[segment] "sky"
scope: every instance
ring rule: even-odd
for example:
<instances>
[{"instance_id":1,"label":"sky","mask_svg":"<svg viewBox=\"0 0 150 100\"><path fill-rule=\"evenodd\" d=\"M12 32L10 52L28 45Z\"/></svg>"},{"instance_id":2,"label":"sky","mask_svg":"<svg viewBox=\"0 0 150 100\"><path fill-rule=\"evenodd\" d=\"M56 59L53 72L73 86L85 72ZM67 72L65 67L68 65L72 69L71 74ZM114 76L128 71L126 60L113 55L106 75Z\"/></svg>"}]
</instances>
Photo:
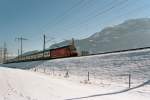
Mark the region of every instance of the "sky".
<instances>
[{"instance_id":1,"label":"sky","mask_svg":"<svg viewBox=\"0 0 150 100\"><path fill-rule=\"evenodd\" d=\"M15 38L21 37L21 36L29 40L23 41L23 52L35 50L42 50L43 40L43 34L46 34L46 40L50 40L46 43L46 47L49 47L51 44L60 42L66 40L70 40L71 38L80 39L86 38L95 33L100 31L104 28L109 26L113 26L121 23L128 19L145 18L150 18L150 0L0 0L0 48L4 47L3 46L4 42L6 42L9 54L17 54L17 51L20 46L18 42Z\"/></svg>"}]
</instances>

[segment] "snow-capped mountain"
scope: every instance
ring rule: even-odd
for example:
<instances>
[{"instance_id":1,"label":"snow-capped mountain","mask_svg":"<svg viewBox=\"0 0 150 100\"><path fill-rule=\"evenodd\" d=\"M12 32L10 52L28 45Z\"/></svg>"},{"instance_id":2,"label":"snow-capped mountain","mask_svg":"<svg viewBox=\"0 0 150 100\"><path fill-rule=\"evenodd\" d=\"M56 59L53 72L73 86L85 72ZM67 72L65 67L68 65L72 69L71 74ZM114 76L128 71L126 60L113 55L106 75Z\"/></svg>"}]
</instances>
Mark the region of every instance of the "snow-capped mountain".
<instances>
[{"instance_id":1,"label":"snow-capped mountain","mask_svg":"<svg viewBox=\"0 0 150 100\"><path fill-rule=\"evenodd\" d=\"M97 53L111 51L117 50L128 49L140 47L150 46L150 18L143 18L139 19L134 19L128 20L118 25L117 25L110 27L105 28L99 32L96 33L87 38L80 40L75 40L75 44L76 44L78 50L81 51L85 50L90 52L91 53ZM57 46L61 46L66 44L70 41L63 41L63 42L56 44L52 45L51 48L55 47L57 44Z\"/></svg>"}]
</instances>

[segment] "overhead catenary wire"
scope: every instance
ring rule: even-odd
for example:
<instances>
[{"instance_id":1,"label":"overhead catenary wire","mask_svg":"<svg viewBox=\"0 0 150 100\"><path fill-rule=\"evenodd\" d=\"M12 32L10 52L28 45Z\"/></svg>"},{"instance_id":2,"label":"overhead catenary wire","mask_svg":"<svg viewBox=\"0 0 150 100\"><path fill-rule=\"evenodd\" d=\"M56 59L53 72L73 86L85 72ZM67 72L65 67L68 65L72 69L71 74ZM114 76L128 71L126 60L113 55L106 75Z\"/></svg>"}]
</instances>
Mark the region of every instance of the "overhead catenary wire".
<instances>
[{"instance_id":1,"label":"overhead catenary wire","mask_svg":"<svg viewBox=\"0 0 150 100\"><path fill-rule=\"evenodd\" d=\"M110 6L114 5L114 0L112 0L112 1L107 3L106 1L103 2L105 7L101 8L101 10L105 10L107 8L104 8ZM100 9L99 8L95 8L97 9L94 9L92 13L90 13L86 16L85 17L85 18L89 18L92 14L93 16L93 13L98 12L96 11ZM67 26L71 26L75 24L76 23L70 23L72 24ZM76 24L81 24L83 21L79 23ZM116 1L117 1L118 0L116 0ZM79 20L79 19L78 18L78 20Z\"/></svg>"},{"instance_id":2,"label":"overhead catenary wire","mask_svg":"<svg viewBox=\"0 0 150 100\"><path fill-rule=\"evenodd\" d=\"M77 27L81 27L81 25L83 25L89 22L96 17L104 15L114 9L119 7L123 5L125 5L125 3L126 3L130 0L122 0L124 1L120 1L116 3L115 4L111 2L112 5L109 6L109 5L105 7L108 7L101 10L99 10L101 11L97 13L93 15L94 14L88 14L90 15L86 17L86 19L82 21L77 24L76 25L74 28L74 26L69 25L70 26L72 26L68 28L67 26L67 30L73 29L77 29L75 28L77 25ZM75 24L73 22L73 24L71 23L73 25ZM94 16L89 16L91 15L92 15ZM58 22L60 23L59 20ZM115 1L114 0L114 2L115 2ZM65 16L64 15L64 17L65 17ZM62 19L62 21L63 21L63 20ZM99 26L99 23L98 24ZM54 27L55 27L55 26L54 25Z\"/></svg>"},{"instance_id":3,"label":"overhead catenary wire","mask_svg":"<svg viewBox=\"0 0 150 100\"><path fill-rule=\"evenodd\" d=\"M85 5L90 3L91 2L93 1L91 0L79 0L79 2L78 2L72 6L70 7L72 8L69 8L65 11L56 17L54 20L56 20L54 24L52 24L54 25L48 28L51 29L52 29L59 24L59 23L65 21L63 20L69 17L67 16L69 13L73 13L72 12L75 8L79 8L80 5L80 8L85 7ZM48 32L44 31L44 27L42 30L43 30L42 33L45 34ZM49 26L47 25L51 23L46 23L48 24L44 25L46 28L46 25ZM50 33L56 33L54 32L50 31L52 32ZM55 42L56 41L51 41L51 42ZM52 36L53 39L51 40L54 40L55 36L54 39ZM41 40L42 40L42 39L41 38ZM56 43L54 43L54 44L55 44Z\"/></svg>"},{"instance_id":4,"label":"overhead catenary wire","mask_svg":"<svg viewBox=\"0 0 150 100\"><path fill-rule=\"evenodd\" d=\"M50 28L54 27L64 20L66 17L67 19L67 14L69 14L69 12L70 12L74 9L81 5L82 3L83 5L85 0L79 0L79 1L69 8L62 13L55 17L55 19L52 19L56 21L52 24L54 25L50 27ZM50 23L49 21L48 23L43 26L44 27L48 26ZM88 0L88 1L85 2L87 3L91 1L92 0ZM43 29L42 28L42 30L43 30Z\"/></svg>"},{"instance_id":5,"label":"overhead catenary wire","mask_svg":"<svg viewBox=\"0 0 150 100\"><path fill-rule=\"evenodd\" d=\"M111 2L104 6L108 7L106 8L102 8L98 13L94 14L93 13L87 14L89 15L85 17L86 19L78 23L77 22L75 27L75 24L74 23L70 25L68 25L68 26L72 26L68 28L67 26L67 29L65 30L76 29L76 27L80 27L82 25L86 24L93 19L99 16L105 15L107 13L114 9L123 5L129 1L130 0L123 0L121 1L119 0L119 2L116 2L114 5L114 1Z\"/></svg>"},{"instance_id":6,"label":"overhead catenary wire","mask_svg":"<svg viewBox=\"0 0 150 100\"><path fill-rule=\"evenodd\" d=\"M53 19L56 20L54 24L53 23L53 27L48 28L51 29L57 25L58 24L60 23L57 23L61 21L61 22L67 17L67 13L68 14L73 10L82 4L83 5L87 4L88 3L92 1L90 0L79 0L78 2L66 10L62 13L55 17L57 18ZM48 24L45 24L41 30L42 30L42 34L46 34L46 31L44 31L44 28L50 24L50 22L46 23ZM84 2L85 1L87 2ZM54 38L53 39L54 41ZM41 38L41 40L42 40L42 39Z\"/></svg>"},{"instance_id":7,"label":"overhead catenary wire","mask_svg":"<svg viewBox=\"0 0 150 100\"><path fill-rule=\"evenodd\" d=\"M125 1L123 0L123 1L121 1L119 0L119 2L117 2L116 4L114 4L114 1L112 1L108 5L105 6L109 8L104 8L100 12L96 13L96 15L93 16L89 16L94 14L89 14L86 18L88 19L84 20L78 24L84 24L84 23L87 23L90 20L93 19L93 17L96 17L96 16L102 15L102 14L109 12L111 10L117 7L119 5L119 6L122 5L122 3L127 2L128 0ZM61 23L61 21L57 21L57 24L60 24ZM53 25L54 28L56 25ZM49 27L52 28L52 27ZM62 20L63 21L63 20ZM74 27L73 28L74 28Z\"/></svg>"},{"instance_id":8,"label":"overhead catenary wire","mask_svg":"<svg viewBox=\"0 0 150 100\"><path fill-rule=\"evenodd\" d=\"M83 3L82 1L83 6L82 4L80 8L80 9L84 7L85 7L86 4L92 1L93 0L87 0L87 1ZM57 23L58 21L58 24L64 20L64 19L68 17L65 13L65 17L64 15L63 18L59 21L58 19ZM111 4L115 1L111 2L109 3ZM79 5L76 6L76 7L77 8ZM85 0L81 0L83 1ZM106 2L106 1L105 0L105 2ZM79 2L79 4L80 4L80 3ZM70 9L70 11L71 11L71 10ZM74 12L73 11L73 13L74 13ZM90 15L90 14L89 13L89 15ZM55 26L55 25L54 24L54 26Z\"/></svg>"}]
</instances>

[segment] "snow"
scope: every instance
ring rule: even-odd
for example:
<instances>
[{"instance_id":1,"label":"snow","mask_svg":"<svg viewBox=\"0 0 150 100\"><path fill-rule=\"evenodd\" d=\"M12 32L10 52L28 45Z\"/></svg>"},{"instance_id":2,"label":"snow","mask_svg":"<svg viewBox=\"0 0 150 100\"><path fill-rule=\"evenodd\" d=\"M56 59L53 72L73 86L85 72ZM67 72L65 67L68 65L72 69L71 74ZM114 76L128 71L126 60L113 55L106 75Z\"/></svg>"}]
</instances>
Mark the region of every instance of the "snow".
<instances>
[{"instance_id":1,"label":"snow","mask_svg":"<svg viewBox=\"0 0 150 100\"><path fill-rule=\"evenodd\" d=\"M90 84L85 84L79 83L65 79L66 78L59 78L48 75L41 73L37 73L30 71L15 69L0 67L0 100L75 100L81 98L83 98L83 100L129 100L149 100L150 96L150 87L149 83L144 84L144 85L134 89L128 91L122 91L127 88L124 87L118 87L116 86L108 88L102 86L98 86Z\"/></svg>"},{"instance_id":2,"label":"snow","mask_svg":"<svg viewBox=\"0 0 150 100\"><path fill-rule=\"evenodd\" d=\"M68 72L70 76L70 79L75 80L82 81L87 80L87 75L89 71L90 74L90 80L94 83L96 84L103 83L105 84L109 82L106 81L111 81L111 84L116 83L123 85L121 84L126 84L128 81L128 74L131 74L132 80L132 84L135 85L139 83L142 83L150 79L150 50L148 49L149 50L131 51L133 52L116 53L112 54L98 55L82 57L71 58L59 59L46 61L36 66L36 69L40 72L44 72L56 76L65 76L65 73Z\"/></svg>"},{"instance_id":3,"label":"snow","mask_svg":"<svg viewBox=\"0 0 150 100\"><path fill-rule=\"evenodd\" d=\"M0 67L0 100L59 100L64 100L74 98L78 99L91 100L145 100L149 100L150 96L150 49L144 49L146 50L132 51L133 52L116 53L100 55L88 56L82 57L68 58L43 61L26 62L20 63L15 63L4 65L0 65L6 68ZM131 89L128 89L129 77L129 73L131 76ZM6 67L21 68L19 69L11 69ZM88 79L88 71L89 73L89 82ZM68 71L68 77L66 77L67 73ZM25 70L19 70L21 69L27 69Z\"/></svg>"}]
</instances>

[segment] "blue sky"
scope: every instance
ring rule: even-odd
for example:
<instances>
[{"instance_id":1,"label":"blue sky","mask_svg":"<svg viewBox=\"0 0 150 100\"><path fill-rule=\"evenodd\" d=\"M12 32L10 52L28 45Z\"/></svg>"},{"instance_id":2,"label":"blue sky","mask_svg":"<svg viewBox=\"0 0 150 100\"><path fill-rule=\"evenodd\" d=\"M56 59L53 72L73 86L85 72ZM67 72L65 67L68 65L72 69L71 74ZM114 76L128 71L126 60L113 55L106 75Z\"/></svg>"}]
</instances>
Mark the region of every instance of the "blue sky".
<instances>
[{"instance_id":1,"label":"blue sky","mask_svg":"<svg viewBox=\"0 0 150 100\"><path fill-rule=\"evenodd\" d=\"M150 0L0 0L0 47L2 47L4 42L4 40L7 44L8 49L10 53L17 53L18 45L17 41L15 41L15 38L21 36L22 36L29 39L28 40L24 42L24 52L38 49L38 50L42 49L42 35L45 34L47 35L47 39L55 38L53 42L49 42L47 43L47 47L51 44L55 42L59 42L68 39L66 40L73 38L71 37L78 39L85 38L103 29L104 27L111 26L118 24L126 20L130 19L141 18L145 18L150 17Z\"/></svg>"}]
</instances>

